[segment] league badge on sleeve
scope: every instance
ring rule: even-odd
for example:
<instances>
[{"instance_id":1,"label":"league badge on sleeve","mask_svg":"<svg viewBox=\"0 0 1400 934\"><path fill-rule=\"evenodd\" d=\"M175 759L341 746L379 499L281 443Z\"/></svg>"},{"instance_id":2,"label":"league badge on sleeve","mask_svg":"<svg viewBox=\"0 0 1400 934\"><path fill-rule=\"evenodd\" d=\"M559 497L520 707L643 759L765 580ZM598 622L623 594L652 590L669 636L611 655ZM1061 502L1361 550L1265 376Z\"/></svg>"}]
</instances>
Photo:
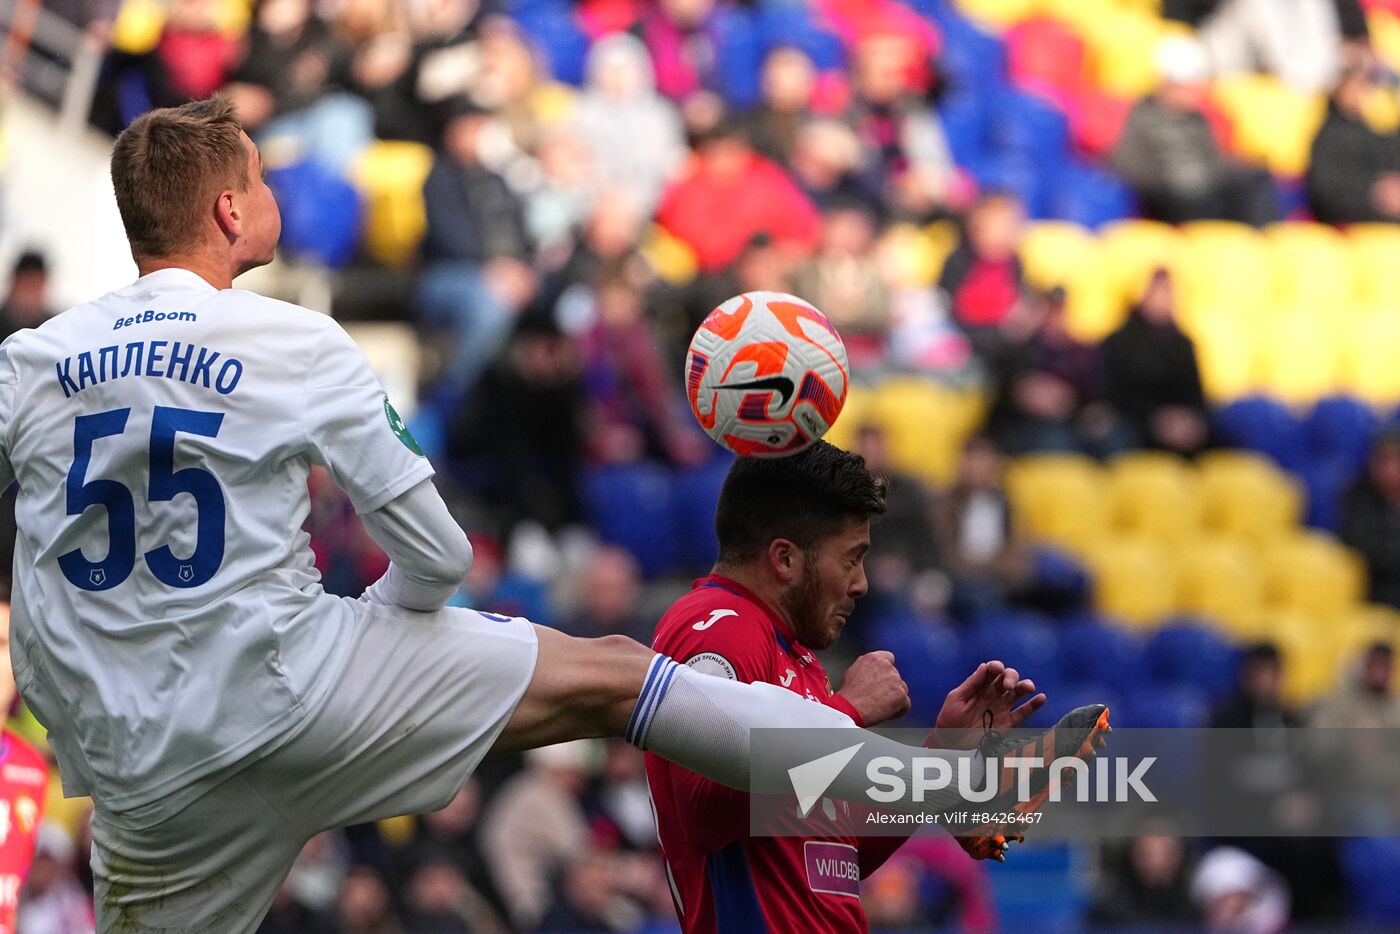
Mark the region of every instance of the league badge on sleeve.
<instances>
[{"instance_id":1,"label":"league badge on sleeve","mask_svg":"<svg viewBox=\"0 0 1400 934\"><path fill-rule=\"evenodd\" d=\"M413 453L421 457L426 455L412 434L399 414L386 396L384 400L384 409L391 429L397 438Z\"/></svg>"}]
</instances>

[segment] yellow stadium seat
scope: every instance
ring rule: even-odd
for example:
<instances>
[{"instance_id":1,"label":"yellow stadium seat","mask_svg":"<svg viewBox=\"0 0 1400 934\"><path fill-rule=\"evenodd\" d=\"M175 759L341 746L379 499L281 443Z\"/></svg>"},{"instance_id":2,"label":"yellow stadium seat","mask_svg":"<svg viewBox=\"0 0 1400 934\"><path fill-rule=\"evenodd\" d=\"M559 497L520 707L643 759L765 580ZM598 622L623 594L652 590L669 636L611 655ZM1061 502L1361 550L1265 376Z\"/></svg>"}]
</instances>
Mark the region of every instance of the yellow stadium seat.
<instances>
[{"instance_id":1,"label":"yellow stadium seat","mask_svg":"<svg viewBox=\"0 0 1400 934\"><path fill-rule=\"evenodd\" d=\"M1400 317L1392 306L1367 313L1356 313L1337 323L1340 352L1341 386L1349 393L1374 405L1389 407L1400 401Z\"/></svg>"},{"instance_id":2,"label":"yellow stadium seat","mask_svg":"<svg viewBox=\"0 0 1400 934\"><path fill-rule=\"evenodd\" d=\"M1400 19L1388 10L1372 9L1367 15L1371 44L1379 58L1393 71L1400 70Z\"/></svg>"},{"instance_id":3,"label":"yellow stadium seat","mask_svg":"<svg viewBox=\"0 0 1400 934\"><path fill-rule=\"evenodd\" d=\"M1183 26L1165 21L1161 17L1139 9L1121 6L1105 11L1104 15L1082 24L1084 37L1090 53L1090 65L1097 84L1102 90L1119 96L1135 98L1152 92L1160 82L1156 51L1161 40L1172 33L1188 31Z\"/></svg>"},{"instance_id":4,"label":"yellow stadium seat","mask_svg":"<svg viewBox=\"0 0 1400 934\"><path fill-rule=\"evenodd\" d=\"M1325 115L1326 105L1322 95L1296 91L1271 76L1254 74L1241 74L1224 77L1216 81L1213 89L1215 102L1231 120L1235 148L1246 158L1264 165L1277 174L1294 177L1301 176L1307 167L1312 141Z\"/></svg>"},{"instance_id":5,"label":"yellow stadium seat","mask_svg":"<svg viewBox=\"0 0 1400 934\"><path fill-rule=\"evenodd\" d=\"M877 255L887 278L891 281L907 288L927 288L936 281L948 256L957 245L957 235L950 225L934 224L922 230L911 224L898 224L891 227L879 240Z\"/></svg>"},{"instance_id":6,"label":"yellow stadium seat","mask_svg":"<svg viewBox=\"0 0 1400 934\"><path fill-rule=\"evenodd\" d=\"M1333 635L1333 628L1317 618L1306 613L1284 610L1267 614L1262 637L1279 647L1283 664L1283 693L1285 701L1294 705L1305 705L1313 702L1335 689L1345 665L1344 655Z\"/></svg>"},{"instance_id":7,"label":"yellow stadium seat","mask_svg":"<svg viewBox=\"0 0 1400 934\"><path fill-rule=\"evenodd\" d=\"M1102 263L1098 240L1086 229L1076 224L1061 222L1042 222L1030 226L1023 241L1020 252L1027 282L1042 291L1060 285L1066 289L1068 325L1078 339L1089 341L1101 339L1121 324L1126 312L1126 305L1116 296Z\"/></svg>"},{"instance_id":8,"label":"yellow stadium seat","mask_svg":"<svg viewBox=\"0 0 1400 934\"><path fill-rule=\"evenodd\" d=\"M1204 387L1210 398L1217 402L1227 402L1255 392L1258 387L1256 367L1257 345L1255 328L1223 310L1217 312L1206 310L1198 313L1196 320L1183 323L1195 342L1197 357Z\"/></svg>"},{"instance_id":9,"label":"yellow stadium seat","mask_svg":"<svg viewBox=\"0 0 1400 934\"><path fill-rule=\"evenodd\" d=\"M1166 453L1140 452L1117 457L1108 465L1108 489L1115 525L1122 532L1150 537L1170 546L1176 546L1200 535L1202 506L1197 473L1183 459Z\"/></svg>"},{"instance_id":10,"label":"yellow stadium seat","mask_svg":"<svg viewBox=\"0 0 1400 934\"><path fill-rule=\"evenodd\" d=\"M123 0L111 28L110 43L115 51L134 56L146 54L154 49L161 39L166 19L166 5L155 0Z\"/></svg>"},{"instance_id":11,"label":"yellow stadium seat","mask_svg":"<svg viewBox=\"0 0 1400 934\"><path fill-rule=\"evenodd\" d=\"M1124 536L1104 538L1087 554L1087 563L1094 577L1095 601L1098 608L1107 615L1136 627L1152 627L1179 610L1177 568L1170 551L1157 541L1144 537Z\"/></svg>"},{"instance_id":12,"label":"yellow stadium seat","mask_svg":"<svg viewBox=\"0 0 1400 934\"><path fill-rule=\"evenodd\" d=\"M1016 522L1030 536L1059 546L1082 556L1098 544L1109 531L1111 521L1110 502L1106 494L1102 468L1092 460L1078 455L1035 455L1018 459L1007 472L1007 488Z\"/></svg>"},{"instance_id":13,"label":"yellow stadium seat","mask_svg":"<svg viewBox=\"0 0 1400 934\"><path fill-rule=\"evenodd\" d=\"M1226 535L1206 535L1185 543L1177 551L1180 574L1180 600L1182 610L1215 621L1233 637L1243 640L1259 637L1259 624L1266 607L1266 578L1256 549L1246 540Z\"/></svg>"},{"instance_id":14,"label":"yellow stadium seat","mask_svg":"<svg viewBox=\"0 0 1400 934\"><path fill-rule=\"evenodd\" d=\"M1298 531L1279 539L1263 549L1270 602L1278 607L1310 615L1319 621L1341 619L1355 612L1365 593L1365 573L1358 557L1325 533Z\"/></svg>"},{"instance_id":15,"label":"yellow stadium seat","mask_svg":"<svg viewBox=\"0 0 1400 934\"><path fill-rule=\"evenodd\" d=\"M1037 0L1035 14L1058 20L1071 28L1076 34L1081 36L1094 30L1097 24L1106 16L1114 15L1115 7L1123 5L1116 0ZM1155 3L1159 0L1138 0L1139 3Z\"/></svg>"},{"instance_id":16,"label":"yellow stadium seat","mask_svg":"<svg viewBox=\"0 0 1400 934\"><path fill-rule=\"evenodd\" d=\"M1183 236L1178 230L1168 225L1153 221L1129 220L1113 223L1101 229L1100 236L1102 265L1118 299L1129 307L1140 300L1154 271L1162 267L1176 272L1183 245Z\"/></svg>"},{"instance_id":17,"label":"yellow stadium seat","mask_svg":"<svg viewBox=\"0 0 1400 934\"><path fill-rule=\"evenodd\" d=\"M967 438L981 423L985 410L985 400L979 393L951 388L926 380L900 378L887 381L876 389L870 404L868 419L884 428L890 443L891 456L898 468L921 478L935 486L946 486L954 479L961 450Z\"/></svg>"},{"instance_id":18,"label":"yellow stadium seat","mask_svg":"<svg viewBox=\"0 0 1400 934\"><path fill-rule=\"evenodd\" d=\"M1332 320L1331 311L1341 304L1351 305L1355 292L1355 276L1351 244L1335 229L1321 224L1287 222L1271 226L1264 233L1270 251L1275 304L1282 307L1310 310L1321 320Z\"/></svg>"},{"instance_id":19,"label":"yellow stadium seat","mask_svg":"<svg viewBox=\"0 0 1400 934\"><path fill-rule=\"evenodd\" d=\"M1203 519L1207 530L1244 537L1257 546L1278 540L1297 526L1302 514L1302 496L1293 481L1270 461L1258 455L1239 451L1212 451L1197 457L1203 503Z\"/></svg>"},{"instance_id":20,"label":"yellow stadium seat","mask_svg":"<svg viewBox=\"0 0 1400 934\"><path fill-rule=\"evenodd\" d=\"M1390 606L1375 604L1363 604L1346 617L1337 628L1335 637L1343 658L1349 662L1357 657L1370 645L1376 642L1387 642L1400 651L1400 613Z\"/></svg>"},{"instance_id":21,"label":"yellow stadium seat","mask_svg":"<svg viewBox=\"0 0 1400 934\"><path fill-rule=\"evenodd\" d=\"M1270 254L1265 241L1258 231L1246 225L1219 221L1204 221L1185 225L1181 228L1184 239L1179 254L1178 299L1183 326L1197 323L1203 313L1226 313L1250 324L1258 322L1272 295Z\"/></svg>"},{"instance_id":22,"label":"yellow stadium seat","mask_svg":"<svg viewBox=\"0 0 1400 934\"><path fill-rule=\"evenodd\" d=\"M1348 228L1345 237L1350 245L1357 303L1365 307L1400 306L1400 263L1400 226L1389 224L1360 224Z\"/></svg>"},{"instance_id":23,"label":"yellow stadium seat","mask_svg":"<svg viewBox=\"0 0 1400 934\"><path fill-rule=\"evenodd\" d=\"M698 263L693 249L687 242L675 236L658 224L652 224L640 246L640 253L661 279L674 286L682 286L692 282L698 271Z\"/></svg>"},{"instance_id":24,"label":"yellow stadium seat","mask_svg":"<svg viewBox=\"0 0 1400 934\"><path fill-rule=\"evenodd\" d=\"M403 266L412 259L426 230L426 215L422 187L433 162L432 150L421 143L380 141L370 146L359 156L352 174L365 199L364 243L369 254L380 263L390 266Z\"/></svg>"},{"instance_id":25,"label":"yellow stadium seat","mask_svg":"<svg viewBox=\"0 0 1400 934\"><path fill-rule=\"evenodd\" d=\"M957 0L957 6L964 14L996 32L1032 15L1035 11L1035 0Z\"/></svg>"},{"instance_id":26,"label":"yellow stadium seat","mask_svg":"<svg viewBox=\"0 0 1400 934\"><path fill-rule=\"evenodd\" d=\"M875 391L867 385L852 382L849 387L846 401L835 423L824 437L827 441L844 450L853 450L858 432L863 426L873 421L872 410Z\"/></svg>"},{"instance_id":27,"label":"yellow stadium seat","mask_svg":"<svg viewBox=\"0 0 1400 934\"><path fill-rule=\"evenodd\" d=\"M1335 326L1319 317L1300 310L1292 313L1281 313L1270 326L1257 332L1258 342L1257 371L1261 388L1269 394L1289 403L1307 404L1336 391L1341 383L1341 339Z\"/></svg>"}]
</instances>

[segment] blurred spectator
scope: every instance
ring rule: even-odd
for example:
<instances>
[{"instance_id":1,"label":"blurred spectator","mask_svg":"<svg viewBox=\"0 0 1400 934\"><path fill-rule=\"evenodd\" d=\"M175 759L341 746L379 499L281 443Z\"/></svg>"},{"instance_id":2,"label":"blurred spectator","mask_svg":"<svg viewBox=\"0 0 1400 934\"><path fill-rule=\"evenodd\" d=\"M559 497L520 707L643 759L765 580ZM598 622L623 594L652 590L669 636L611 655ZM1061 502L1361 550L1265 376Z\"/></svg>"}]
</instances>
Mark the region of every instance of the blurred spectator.
<instances>
[{"instance_id":1,"label":"blurred spectator","mask_svg":"<svg viewBox=\"0 0 1400 934\"><path fill-rule=\"evenodd\" d=\"M335 921L325 927L337 934L404 934L405 929L395 915L388 890L383 879L371 868L364 866L350 867L341 886L335 912Z\"/></svg>"},{"instance_id":2,"label":"blurred spectator","mask_svg":"<svg viewBox=\"0 0 1400 934\"><path fill-rule=\"evenodd\" d=\"M1224 74L1261 70L1274 75L1297 90L1312 93L1325 91L1335 80L1340 58L1342 39L1335 0L1221 0L1199 31L1201 41L1208 49L1217 73Z\"/></svg>"},{"instance_id":3,"label":"blurred spectator","mask_svg":"<svg viewBox=\"0 0 1400 934\"><path fill-rule=\"evenodd\" d=\"M923 878L916 861L897 854L863 881L861 888L861 901L872 930L882 932L918 932L932 929L939 919L931 916L922 896Z\"/></svg>"},{"instance_id":4,"label":"blurred spectator","mask_svg":"<svg viewBox=\"0 0 1400 934\"><path fill-rule=\"evenodd\" d=\"M656 217L660 225L694 249L701 272L717 272L735 260L755 235L766 234L777 244L800 254L815 248L820 236L820 218L807 197L776 163L755 154L738 124L726 119L696 142L696 155L682 177L665 194Z\"/></svg>"},{"instance_id":5,"label":"blurred spectator","mask_svg":"<svg viewBox=\"0 0 1400 934\"><path fill-rule=\"evenodd\" d=\"M918 73L920 63L913 59L922 49L917 37L901 33L873 33L860 40L853 52L853 101L846 118L859 137L866 160L864 169L884 182L883 204L892 214L925 221L939 212L949 202L956 170L936 112L911 84L911 76Z\"/></svg>"},{"instance_id":6,"label":"blurred spectator","mask_svg":"<svg viewBox=\"0 0 1400 934\"><path fill-rule=\"evenodd\" d=\"M481 896L468 883L459 867L446 852L428 852L418 863L409 879L406 892L405 929L410 934L503 934L507 930Z\"/></svg>"},{"instance_id":7,"label":"blurred spectator","mask_svg":"<svg viewBox=\"0 0 1400 934\"><path fill-rule=\"evenodd\" d=\"M498 528L505 529L524 519L532 519L553 530L578 521L582 514L575 482L581 462L584 439L582 364L576 344L563 335L551 317L530 315L523 318L507 350L484 376L470 403L459 406L448 431L448 450L454 462L471 465L478 489L489 496Z\"/></svg>"},{"instance_id":8,"label":"blurred spectator","mask_svg":"<svg viewBox=\"0 0 1400 934\"><path fill-rule=\"evenodd\" d=\"M657 86L662 93L674 100L682 102L705 93L717 96L730 108L743 109L756 103L758 92L759 48L747 12L734 4L720 0L658 0L643 19L641 33L657 69Z\"/></svg>"},{"instance_id":9,"label":"blurred spectator","mask_svg":"<svg viewBox=\"0 0 1400 934\"><path fill-rule=\"evenodd\" d=\"M655 622L642 615L640 603L642 592L641 576L637 563L630 553L621 548L606 546L597 549L579 575L578 606L575 615L560 628L572 635L583 637L595 637L612 634L622 634L638 640L648 638Z\"/></svg>"},{"instance_id":10,"label":"blurred spectator","mask_svg":"<svg viewBox=\"0 0 1400 934\"><path fill-rule=\"evenodd\" d=\"M686 149L682 123L674 105L656 92L654 70L645 45L635 37L624 33L605 37L591 47L588 60L588 81L575 106L571 121L589 153L589 169L593 190L624 186L634 199L638 212L650 216L665 186L685 159Z\"/></svg>"},{"instance_id":11,"label":"blurred spectator","mask_svg":"<svg viewBox=\"0 0 1400 934\"><path fill-rule=\"evenodd\" d=\"M1390 428L1380 433L1373 444L1366 470L1354 480L1344 494L1339 531L1341 540L1360 554L1366 563L1370 600L1400 608L1400 429Z\"/></svg>"},{"instance_id":12,"label":"blurred spectator","mask_svg":"<svg viewBox=\"0 0 1400 934\"><path fill-rule=\"evenodd\" d=\"M839 204L854 201L873 206L879 206L883 180L861 170L863 158L860 142L853 131L843 123L829 118L806 122L796 133L788 159L788 164L797 183L819 209L825 211Z\"/></svg>"},{"instance_id":13,"label":"blurred spectator","mask_svg":"<svg viewBox=\"0 0 1400 934\"><path fill-rule=\"evenodd\" d=\"M514 617L524 617L541 626L554 626L554 614L547 589L539 580L518 571L507 564L502 546L493 538L477 531L468 535L473 555L472 567L462 588L447 604ZM517 536L527 525L527 519L502 526ZM481 881L474 876L473 882Z\"/></svg>"},{"instance_id":14,"label":"blurred spectator","mask_svg":"<svg viewBox=\"0 0 1400 934\"><path fill-rule=\"evenodd\" d=\"M1192 897L1203 912L1206 930L1220 934L1276 934L1287 927L1289 920L1289 891L1280 877L1247 853L1231 847L1219 847L1207 853L1200 863L1191 884Z\"/></svg>"},{"instance_id":15,"label":"blurred spectator","mask_svg":"<svg viewBox=\"0 0 1400 934\"><path fill-rule=\"evenodd\" d=\"M988 431L1010 456L1047 451L1078 451L1105 458L1130 446L1133 439L1106 400L1106 366L1101 348L1079 342L1068 330L1064 289L1057 288L1026 301L1028 339L1009 349L999 368L998 389L989 417Z\"/></svg>"},{"instance_id":16,"label":"blurred spectator","mask_svg":"<svg viewBox=\"0 0 1400 934\"><path fill-rule=\"evenodd\" d=\"M642 751L622 740L612 739L607 742L601 772L591 784L583 800L593 841L612 849L621 849L634 853L655 854L658 849L657 835L645 770L645 758ZM669 907L669 893L666 897Z\"/></svg>"},{"instance_id":17,"label":"blurred spectator","mask_svg":"<svg viewBox=\"0 0 1400 934\"><path fill-rule=\"evenodd\" d=\"M505 16L496 15L485 18L479 26L478 36L479 70L472 81L470 95L475 103L490 110L508 131L508 137L499 144L503 150L513 146L512 154L498 156L497 168L509 161L528 162L528 154L536 152L547 128L560 122L572 104L572 93L562 85L548 80L547 69L529 38L516 21Z\"/></svg>"},{"instance_id":18,"label":"blurred spectator","mask_svg":"<svg viewBox=\"0 0 1400 934\"><path fill-rule=\"evenodd\" d=\"M1020 300L1023 286L1023 270L1018 254L1025 218L1024 208L1014 196L1006 193L992 192L982 196L969 211L962 240L944 263L938 286L949 298L954 319L969 335L980 354L996 353L988 345L1000 345L999 329L1013 314Z\"/></svg>"},{"instance_id":19,"label":"blurred spectator","mask_svg":"<svg viewBox=\"0 0 1400 934\"><path fill-rule=\"evenodd\" d=\"M1311 209L1319 222L1336 224L1400 220L1400 132L1376 132L1368 123L1365 114L1366 102L1375 89L1370 67L1358 65L1344 71L1329 100L1327 116L1313 141L1306 179Z\"/></svg>"},{"instance_id":20,"label":"blurred spectator","mask_svg":"<svg viewBox=\"0 0 1400 934\"><path fill-rule=\"evenodd\" d=\"M595 849L582 852L568 865L558 897L545 915L539 930L561 934L599 934L603 932L618 932L635 931L643 920L640 910L626 895L621 884L622 868L618 857L609 851Z\"/></svg>"},{"instance_id":21,"label":"blurred spectator","mask_svg":"<svg viewBox=\"0 0 1400 934\"><path fill-rule=\"evenodd\" d=\"M698 464L711 450L687 412L672 375L676 369L661 359L656 337L644 315L644 298L638 289L623 278L614 278L600 285L596 292L595 320L583 339L585 388L591 412L588 445L590 456L597 463L628 463L651 455L681 466Z\"/></svg>"},{"instance_id":22,"label":"blurred spectator","mask_svg":"<svg viewBox=\"0 0 1400 934\"><path fill-rule=\"evenodd\" d=\"M25 886L21 894L18 912L18 929L28 934L93 934L94 918L90 894L84 891L78 882L73 869L77 854L73 840L61 825L49 818L40 823L34 857Z\"/></svg>"},{"instance_id":23,"label":"blurred spectator","mask_svg":"<svg viewBox=\"0 0 1400 934\"><path fill-rule=\"evenodd\" d=\"M1106 854L1104 872L1090 912L1091 923L1096 927L1117 928L1175 924L1198 924L1203 918L1202 912L1192 903L1190 896L1191 862L1180 828L1168 819L1152 819L1137 828L1138 834Z\"/></svg>"},{"instance_id":24,"label":"blurred spectator","mask_svg":"<svg viewBox=\"0 0 1400 934\"><path fill-rule=\"evenodd\" d=\"M862 456L871 472L886 479L886 511L879 521L865 560L873 597L892 595L946 591L946 583L937 571L938 550L933 520L933 495L920 479L897 469L890 451L887 433L879 425L867 424L857 430L855 451Z\"/></svg>"},{"instance_id":25,"label":"blurred spectator","mask_svg":"<svg viewBox=\"0 0 1400 934\"><path fill-rule=\"evenodd\" d=\"M507 907L510 924L517 929L534 930L551 904L551 879L586 851L588 832L577 797L585 785L592 744L585 740L532 750L526 755L527 769L514 777L497 793L483 826L483 842L496 887Z\"/></svg>"},{"instance_id":26,"label":"blurred spectator","mask_svg":"<svg viewBox=\"0 0 1400 934\"><path fill-rule=\"evenodd\" d=\"M244 128L252 133L274 116L307 108L322 96L334 63L350 50L340 47L326 21L314 13L310 0L262 0L254 6L250 27L243 41L240 59L225 90L235 103Z\"/></svg>"},{"instance_id":27,"label":"blurred spectator","mask_svg":"<svg viewBox=\"0 0 1400 934\"><path fill-rule=\"evenodd\" d=\"M1266 642L1253 645L1246 652L1240 666L1237 693L1213 713L1210 726L1219 729L1266 729L1301 726L1301 721L1296 712L1284 705L1282 694L1283 668L1282 656L1276 646Z\"/></svg>"},{"instance_id":28,"label":"blurred spectator","mask_svg":"<svg viewBox=\"0 0 1400 934\"><path fill-rule=\"evenodd\" d=\"M1360 658L1353 676L1346 678L1334 693L1320 702L1311 720L1311 726L1319 728L1338 728L1393 729L1400 728L1400 699L1393 690L1394 650L1389 642L1379 641L1368 646Z\"/></svg>"},{"instance_id":29,"label":"blurred spectator","mask_svg":"<svg viewBox=\"0 0 1400 934\"><path fill-rule=\"evenodd\" d=\"M38 327L52 314L47 297L49 276L47 262L44 255L36 250L26 250L18 256L13 267L8 291L0 308L0 342L20 329Z\"/></svg>"},{"instance_id":30,"label":"blurred spectator","mask_svg":"<svg viewBox=\"0 0 1400 934\"><path fill-rule=\"evenodd\" d=\"M994 443L984 436L974 436L965 444L954 483L937 503L935 529L938 535L941 563L953 579L952 610L959 618L971 619L1004 606L1010 593L1028 586L1035 575L1032 548L1017 534L1004 486L1004 458Z\"/></svg>"},{"instance_id":31,"label":"blurred spectator","mask_svg":"<svg viewBox=\"0 0 1400 934\"><path fill-rule=\"evenodd\" d=\"M842 334L852 369L873 368L882 362L889 333L891 297L873 253L877 223L870 209L860 202L852 201L834 206L824 215L822 242L817 252L793 272L792 291L820 308Z\"/></svg>"},{"instance_id":32,"label":"blurred spectator","mask_svg":"<svg viewBox=\"0 0 1400 934\"><path fill-rule=\"evenodd\" d=\"M764 61L762 75L762 101L744 116L745 124L751 142L760 154L785 166L791 166L790 160L798 134L809 117L817 78L815 66L805 51L793 46L778 46L768 53Z\"/></svg>"},{"instance_id":33,"label":"blurred spectator","mask_svg":"<svg viewBox=\"0 0 1400 934\"><path fill-rule=\"evenodd\" d=\"M1144 445L1190 455L1202 450L1209 442L1208 410L1193 341L1178 327L1175 317L1175 295L1171 276L1164 268L1155 271L1139 304L1131 312L1126 322L1103 342L1102 348L1107 372L1107 401L1125 420Z\"/></svg>"},{"instance_id":34,"label":"blurred spectator","mask_svg":"<svg viewBox=\"0 0 1400 934\"><path fill-rule=\"evenodd\" d=\"M1201 110L1207 95L1210 66L1206 51L1194 39L1173 36L1160 42L1157 55L1161 83L1156 91L1136 102L1110 159L1110 164L1135 187L1147 216L1172 223L1206 219L1232 220L1258 226L1278 220L1281 215L1270 177L1264 170L1237 164L1224 154Z\"/></svg>"},{"instance_id":35,"label":"blurred spectator","mask_svg":"<svg viewBox=\"0 0 1400 934\"><path fill-rule=\"evenodd\" d=\"M173 0L169 8L164 30L157 48L157 54L166 72L171 90L183 100L195 100L209 97L223 85L237 54L237 40L220 27L218 0Z\"/></svg>"},{"instance_id":36,"label":"blurred spectator","mask_svg":"<svg viewBox=\"0 0 1400 934\"><path fill-rule=\"evenodd\" d=\"M450 104L450 113L442 132L442 144L424 186L428 226L423 243L425 265L420 285L419 307L427 324L450 332L454 344L442 366L444 381L454 395L471 389L507 339L515 313L534 292L534 275L528 264L531 252L521 204L502 177L482 163L481 150L493 118L464 97Z\"/></svg>"},{"instance_id":37,"label":"blurred spectator","mask_svg":"<svg viewBox=\"0 0 1400 934\"><path fill-rule=\"evenodd\" d=\"M420 866L433 859L444 858L464 874L464 885L481 894L473 896L489 903L488 895L493 895L490 867L478 840L479 821L481 816L481 787L473 777L443 809L418 816L413 837L392 851L390 880L395 891L406 891L409 876Z\"/></svg>"}]
</instances>

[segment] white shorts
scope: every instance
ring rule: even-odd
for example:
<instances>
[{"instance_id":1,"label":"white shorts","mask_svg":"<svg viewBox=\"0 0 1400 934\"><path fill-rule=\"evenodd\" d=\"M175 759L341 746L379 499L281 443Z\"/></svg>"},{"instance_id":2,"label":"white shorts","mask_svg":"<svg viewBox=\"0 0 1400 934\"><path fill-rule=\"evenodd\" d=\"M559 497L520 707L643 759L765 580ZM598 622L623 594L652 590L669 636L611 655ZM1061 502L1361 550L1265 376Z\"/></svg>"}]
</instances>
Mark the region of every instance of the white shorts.
<instances>
[{"instance_id":1,"label":"white shorts","mask_svg":"<svg viewBox=\"0 0 1400 934\"><path fill-rule=\"evenodd\" d=\"M94 814L92 832L98 932L233 934L256 931L298 853L311 837L328 829L443 808L462 787L501 733L532 679L538 648L533 626L525 620L487 616L468 609L447 608L429 615L374 606L368 614L343 679L284 745L226 779L176 813L154 824L141 813Z\"/></svg>"}]
</instances>

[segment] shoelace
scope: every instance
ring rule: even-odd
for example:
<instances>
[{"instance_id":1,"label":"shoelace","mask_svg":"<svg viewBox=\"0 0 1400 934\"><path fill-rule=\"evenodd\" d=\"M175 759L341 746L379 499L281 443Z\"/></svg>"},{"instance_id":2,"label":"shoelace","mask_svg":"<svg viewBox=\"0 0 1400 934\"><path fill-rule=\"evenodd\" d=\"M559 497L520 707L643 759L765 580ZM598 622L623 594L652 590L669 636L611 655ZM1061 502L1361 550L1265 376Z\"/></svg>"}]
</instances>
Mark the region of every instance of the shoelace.
<instances>
[{"instance_id":1,"label":"shoelace","mask_svg":"<svg viewBox=\"0 0 1400 934\"><path fill-rule=\"evenodd\" d=\"M1004 741L1004 734L1000 731L993 729L992 725L995 719L993 711L985 708L983 716L983 724L984 734L978 748L985 758L991 757L989 752Z\"/></svg>"}]
</instances>

